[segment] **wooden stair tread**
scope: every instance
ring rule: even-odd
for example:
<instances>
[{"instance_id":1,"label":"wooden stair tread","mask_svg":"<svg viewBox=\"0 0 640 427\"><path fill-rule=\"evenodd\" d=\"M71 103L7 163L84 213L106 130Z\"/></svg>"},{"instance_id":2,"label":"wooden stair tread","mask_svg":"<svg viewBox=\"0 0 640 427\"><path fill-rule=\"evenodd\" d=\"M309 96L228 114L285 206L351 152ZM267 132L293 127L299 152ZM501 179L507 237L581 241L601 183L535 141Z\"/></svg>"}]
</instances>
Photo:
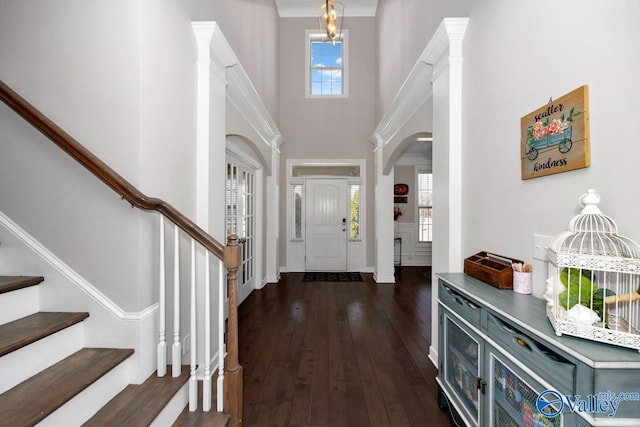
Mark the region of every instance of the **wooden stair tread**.
<instances>
[{"instance_id":1,"label":"wooden stair tread","mask_svg":"<svg viewBox=\"0 0 640 427\"><path fill-rule=\"evenodd\" d=\"M227 414L212 411L210 412L204 412L200 409L194 412L188 412L187 408L187 413L183 412L173 425L172 427L226 427L231 417Z\"/></svg>"},{"instance_id":2,"label":"wooden stair tread","mask_svg":"<svg viewBox=\"0 0 640 427\"><path fill-rule=\"evenodd\" d=\"M0 294L9 292L21 289L41 283L45 279L40 276L0 276Z\"/></svg>"},{"instance_id":3,"label":"wooden stair tread","mask_svg":"<svg viewBox=\"0 0 640 427\"><path fill-rule=\"evenodd\" d=\"M1 425L14 426L32 425L42 420L58 408L71 399L124 360L134 353L132 349L114 349L84 348L39 373L0 395L0 414L2 414Z\"/></svg>"},{"instance_id":4,"label":"wooden stair tread","mask_svg":"<svg viewBox=\"0 0 640 427\"><path fill-rule=\"evenodd\" d=\"M228 423L231 417L229 414L221 413L215 410L217 401L216 388L217 373L214 373L211 383L212 389L211 400L212 408L209 412L203 412L203 388L204 384L201 382L198 383L198 407L195 412L190 412L188 405L184 409L174 423L172 427L198 427L202 426L213 427L225 427Z\"/></svg>"},{"instance_id":5,"label":"wooden stair tread","mask_svg":"<svg viewBox=\"0 0 640 427\"><path fill-rule=\"evenodd\" d=\"M2 325L0 325L0 357L34 342L86 319L90 315L86 313L47 312L39 312Z\"/></svg>"},{"instance_id":6,"label":"wooden stair tread","mask_svg":"<svg viewBox=\"0 0 640 427\"><path fill-rule=\"evenodd\" d=\"M102 408L82 426L88 427L93 426L147 426L152 422L177 392L189 379L189 366L183 366L179 377L172 378L171 373L171 369L169 365L166 377L157 377L156 372L142 384L136 385L129 385Z\"/></svg>"}]
</instances>

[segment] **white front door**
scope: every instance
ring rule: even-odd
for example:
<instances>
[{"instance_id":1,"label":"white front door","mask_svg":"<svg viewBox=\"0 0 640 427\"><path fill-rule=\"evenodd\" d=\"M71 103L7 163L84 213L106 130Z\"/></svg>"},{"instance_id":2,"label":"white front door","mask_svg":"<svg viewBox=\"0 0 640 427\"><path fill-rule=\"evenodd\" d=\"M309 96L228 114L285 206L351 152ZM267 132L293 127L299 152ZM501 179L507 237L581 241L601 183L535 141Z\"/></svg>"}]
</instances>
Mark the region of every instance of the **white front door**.
<instances>
[{"instance_id":1,"label":"white front door","mask_svg":"<svg viewBox=\"0 0 640 427\"><path fill-rule=\"evenodd\" d=\"M306 253L305 270L310 271L346 271L347 219L347 179L307 179L306 184Z\"/></svg>"},{"instance_id":2,"label":"white front door","mask_svg":"<svg viewBox=\"0 0 640 427\"><path fill-rule=\"evenodd\" d=\"M256 189L255 180L255 170L245 166L229 155L227 161L226 192L226 235L237 234L242 250L242 263L238 272L238 305L255 289L255 193Z\"/></svg>"}]
</instances>

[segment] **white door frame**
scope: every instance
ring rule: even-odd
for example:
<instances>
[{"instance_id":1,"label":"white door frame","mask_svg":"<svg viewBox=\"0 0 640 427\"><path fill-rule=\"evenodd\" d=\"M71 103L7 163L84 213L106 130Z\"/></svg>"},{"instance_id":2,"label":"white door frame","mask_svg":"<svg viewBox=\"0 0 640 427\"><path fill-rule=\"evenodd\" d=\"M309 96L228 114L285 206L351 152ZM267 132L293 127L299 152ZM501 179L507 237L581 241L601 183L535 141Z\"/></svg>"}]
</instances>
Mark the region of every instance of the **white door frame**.
<instances>
[{"instance_id":1,"label":"white door frame","mask_svg":"<svg viewBox=\"0 0 640 427\"><path fill-rule=\"evenodd\" d=\"M305 179L310 178L346 178L348 185L348 198L353 185L360 185L360 200L359 235L355 238L347 237L347 271L372 272L373 268L367 264L367 182L366 159L286 159L286 186L285 190L286 210L286 228L283 237L286 254L286 265L279 268L283 272L305 272L305 226L303 221L299 236L294 235L293 199L292 190L297 185L304 187ZM321 175L293 176L294 166L319 166L334 165L359 167L359 176L331 176ZM302 216L304 219L304 188L302 188L303 201L302 206Z\"/></svg>"}]
</instances>

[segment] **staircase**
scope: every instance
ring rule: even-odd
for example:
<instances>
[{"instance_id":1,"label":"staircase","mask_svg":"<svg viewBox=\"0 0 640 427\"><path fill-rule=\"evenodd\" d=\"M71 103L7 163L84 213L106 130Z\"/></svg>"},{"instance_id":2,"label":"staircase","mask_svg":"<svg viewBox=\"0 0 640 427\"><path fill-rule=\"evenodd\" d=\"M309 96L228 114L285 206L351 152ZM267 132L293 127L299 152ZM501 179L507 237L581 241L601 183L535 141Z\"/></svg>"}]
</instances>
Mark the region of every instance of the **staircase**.
<instances>
[{"instance_id":1,"label":"staircase","mask_svg":"<svg viewBox=\"0 0 640 427\"><path fill-rule=\"evenodd\" d=\"M162 378L153 375L141 385L128 384L129 372L132 367L127 363L134 351L130 349L102 348L83 348L83 322L89 317L89 313L51 312L37 312L37 288L43 281L44 277L14 276L0 276L0 335L0 427L31 426L37 424L44 426L171 426L225 426L229 418L226 414L190 412L183 408L190 368L183 367L181 376L174 378L169 375ZM16 313L17 306L19 319L9 319L7 313Z\"/></svg>"},{"instance_id":2,"label":"staircase","mask_svg":"<svg viewBox=\"0 0 640 427\"><path fill-rule=\"evenodd\" d=\"M242 368L239 364L237 294L241 249L236 235L228 236L225 246L192 220L167 202L144 194L8 86L0 80L0 100L133 207L158 215L159 235L158 239L159 265L156 335L149 334L156 309L137 314L134 324L124 322L126 314L101 293L0 212L0 225L8 224L10 238L19 240L18 246L45 268L37 273L48 276L51 285L43 288L43 277L2 277L0 283L0 426L48 425L52 426L101 425L118 426L175 425L242 426ZM182 337L178 321L173 322L173 343L167 343L166 330L172 319L167 317L167 302L165 296L170 292L177 296L182 292L190 293L190 302L173 306L173 318L189 317L192 331L204 331L204 343L191 342L188 384L183 362L181 348ZM189 285L180 282L180 238L189 238L191 245L190 263L192 280ZM165 263L169 256L165 248L165 221L173 231L174 281L172 290L165 279ZM182 411L188 400L191 407L202 407L201 383L208 384L204 394L228 415ZM0 260L0 268L18 275L35 264L4 255ZM196 301L197 289L204 289L205 296L218 291L218 308L206 303L200 308ZM204 255L204 284L196 286L195 258ZM74 305L91 313L40 312L40 307L73 309ZM96 343L107 342L114 346L132 346L138 350L117 348L82 348L86 342ZM140 382L156 365L163 377L153 375L140 386L129 386L129 381ZM211 372L223 373L209 394ZM169 352L175 378L164 374ZM195 357L201 347L206 355L201 367ZM221 273L214 277L209 262L217 266L218 273L226 271L226 279ZM155 363L149 360L151 346L157 349ZM216 327L218 338L216 344L210 341ZM222 308L227 290L228 313ZM198 381L199 369L206 381ZM212 355L217 353L217 361L212 364ZM151 345L149 339L153 335L156 342ZM48 295L40 302L40 294ZM221 398L215 399L216 390Z\"/></svg>"}]
</instances>

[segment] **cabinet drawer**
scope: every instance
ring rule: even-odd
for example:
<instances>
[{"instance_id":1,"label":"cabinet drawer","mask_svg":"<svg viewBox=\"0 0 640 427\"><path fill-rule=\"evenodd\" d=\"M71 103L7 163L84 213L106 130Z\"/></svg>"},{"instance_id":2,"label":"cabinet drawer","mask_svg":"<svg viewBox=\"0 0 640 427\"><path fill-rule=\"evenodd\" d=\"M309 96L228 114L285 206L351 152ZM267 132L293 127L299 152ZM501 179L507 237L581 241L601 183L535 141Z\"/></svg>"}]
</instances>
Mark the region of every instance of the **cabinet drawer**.
<instances>
[{"instance_id":1,"label":"cabinet drawer","mask_svg":"<svg viewBox=\"0 0 640 427\"><path fill-rule=\"evenodd\" d=\"M559 391L566 394L573 394L575 389L575 378L576 368L575 364L537 341L524 332L517 329L487 311L487 328L490 338L500 343L505 351L514 357Z\"/></svg>"},{"instance_id":2,"label":"cabinet drawer","mask_svg":"<svg viewBox=\"0 0 640 427\"><path fill-rule=\"evenodd\" d=\"M481 310L479 305L453 289L447 286L446 282L441 281L439 287L439 300L446 306L454 312L458 314L478 329L480 326Z\"/></svg>"}]
</instances>

